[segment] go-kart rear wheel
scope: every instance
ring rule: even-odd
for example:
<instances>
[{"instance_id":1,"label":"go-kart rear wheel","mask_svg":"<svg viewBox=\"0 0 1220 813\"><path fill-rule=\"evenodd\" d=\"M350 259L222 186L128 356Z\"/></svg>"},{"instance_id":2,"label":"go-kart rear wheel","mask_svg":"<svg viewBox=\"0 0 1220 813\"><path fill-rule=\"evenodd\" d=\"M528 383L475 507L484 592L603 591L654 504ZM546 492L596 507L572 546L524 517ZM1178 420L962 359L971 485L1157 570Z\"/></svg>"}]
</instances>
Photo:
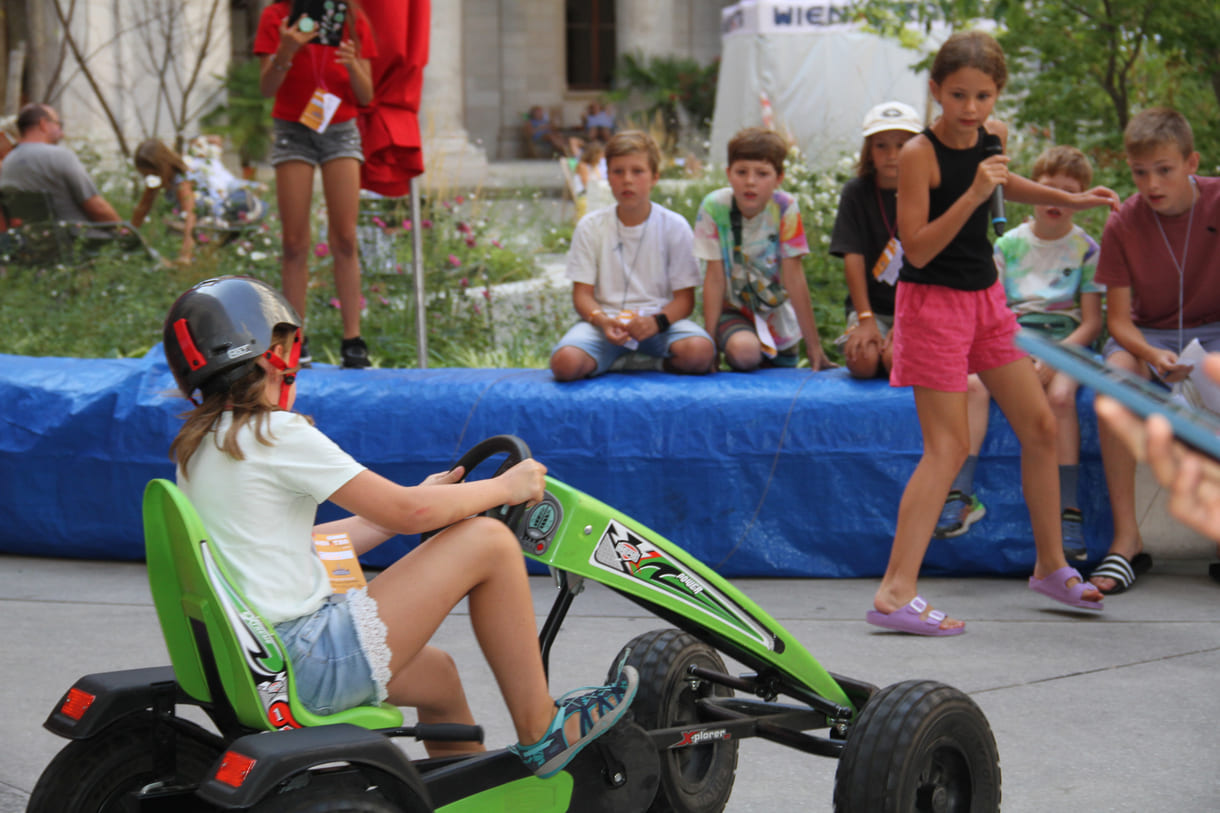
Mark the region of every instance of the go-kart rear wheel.
<instances>
[{"instance_id":1,"label":"go-kart rear wheel","mask_svg":"<svg viewBox=\"0 0 1220 813\"><path fill-rule=\"evenodd\" d=\"M1001 790L998 752L992 732L982 711L964 692L934 681L907 681L882 689L867 703L851 729L836 774L834 806L836 813L988 813L999 810Z\"/></svg>"},{"instance_id":2,"label":"go-kart rear wheel","mask_svg":"<svg viewBox=\"0 0 1220 813\"><path fill-rule=\"evenodd\" d=\"M692 678L686 672L691 664L712 670L725 671L724 663L715 650L687 633L673 628L646 632L631 640L624 648L631 650L626 662L639 672L639 689L631 710L636 722L647 730L700 724L695 701L708 696L732 696L732 689ZM737 761L737 741L728 740L660 752L660 788L649 810L653 813L716 813L724 808L732 791ZM623 656L621 651L615 663Z\"/></svg>"},{"instance_id":3,"label":"go-kart rear wheel","mask_svg":"<svg viewBox=\"0 0 1220 813\"><path fill-rule=\"evenodd\" d=\"M162 778L156 774L154 729L156 722L151 712L145 712L118 721L91 738L70 742L50 762L37 781L28 804L27 813L119 813L127 809L122 802L124 796ZM182 784L198 784L220 753L220 749L184 734L175 737L177 781Z\"/></svg>"}]
</instances>

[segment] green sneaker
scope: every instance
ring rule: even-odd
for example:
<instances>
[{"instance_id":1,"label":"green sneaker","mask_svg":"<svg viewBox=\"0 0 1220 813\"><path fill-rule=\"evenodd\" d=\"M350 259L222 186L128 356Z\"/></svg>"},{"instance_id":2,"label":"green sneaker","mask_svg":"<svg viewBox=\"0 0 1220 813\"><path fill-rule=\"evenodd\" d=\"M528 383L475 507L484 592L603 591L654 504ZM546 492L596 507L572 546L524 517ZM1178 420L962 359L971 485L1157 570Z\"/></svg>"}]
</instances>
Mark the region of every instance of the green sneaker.
<instances>
[{"instance_id":1,"label":"green sneaker","mask_svg":"<svg viewBox=\"0 0 1220 813\"><path fill-rule=\"evenodd\" d=\"M984 517L986 513L985 507L974 494L967 495L955 490L948 495L936 528L933 534L933 538L951 538L965 534L971 526Z\"/></svg>"}]
</instances>

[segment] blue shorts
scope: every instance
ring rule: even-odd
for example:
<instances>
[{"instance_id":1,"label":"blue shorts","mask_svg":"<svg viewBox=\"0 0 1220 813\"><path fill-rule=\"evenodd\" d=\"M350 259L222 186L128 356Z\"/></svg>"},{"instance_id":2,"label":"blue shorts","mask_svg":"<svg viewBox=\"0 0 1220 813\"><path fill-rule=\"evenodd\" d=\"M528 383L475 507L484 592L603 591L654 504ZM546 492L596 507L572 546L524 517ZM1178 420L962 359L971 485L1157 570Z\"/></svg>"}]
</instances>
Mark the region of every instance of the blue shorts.
<instances>
[{"instance_id":1,"label":"blue shorts","mask_svg":"<svg viewBox=\"0 0 1220 813\"><path fill-rule=\"evenodd\" d=\"M273 166L290 161L302 161L318 167L338 158L354 158L362 163L364 158L360 132L355 119L333 124L320 134L301 123L274 119L270 160Z\"/></svg>"},{"instance_id":2,"label":"blue shorts","mask_svg":"<svg viewBox=\"0 0 1220 813\"><path fill-rule=\"evenodd\" d=\"M357 591L349 591L348 595L331 595L315 613L275 625L275 629L285 647L293 669L293 680L297 697L310 711L320 714L329 714L357 706L378 703L386 697L384 683L374 679L374 671L368 655L358 628L359 621L353 617L355 604L372 607L375 616L375 602L365 593L358 599L349 600ZM385 674L388 678L388 651L382 642Z\"/></svg>"},{"instance_id":3,"label":"blue shorts","mask_svg":"<svg viewBox=\"0 0 1220 813\"><path fill-rule=\"evenodd\" d=\"M604 374L618 358L632 352L628 347L613 344L600 329L587 322L582 321L573 326L552 349L551 356L562 347L573 346L585 352L598 364L592 376ZM681 319L671 323L667 330L640 342L637 352L658 358L670 357L669 347L674 343L687 338L700 337L711 343L711 338L699 325L688 319Z\"/></svg>"}]
</instances>

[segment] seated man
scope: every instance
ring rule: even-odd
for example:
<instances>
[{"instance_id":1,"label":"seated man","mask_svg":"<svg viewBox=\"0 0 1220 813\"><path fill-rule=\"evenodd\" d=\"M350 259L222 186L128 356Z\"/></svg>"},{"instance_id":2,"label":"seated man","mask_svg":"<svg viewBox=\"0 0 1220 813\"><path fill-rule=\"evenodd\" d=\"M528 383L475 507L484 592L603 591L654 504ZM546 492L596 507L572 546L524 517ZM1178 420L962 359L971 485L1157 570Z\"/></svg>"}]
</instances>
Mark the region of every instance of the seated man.
<instances>
[{"instance_id":1,"label":"seated man","mask_svg":"<svg viewBox=\"0 0 1220 813\"><path fill-rule=\"evenodd\" d=\"M530 108L525 121L525 132L527 149L531 157L550 157L551 154L572 155L572 145L566 142L562 134L555 129L550 116L541 106L536 105Z\"/></svg>"},{"instance_id":2,"label":"seated man","mask_svg":"<svg viewBox=\"0 0 1220 813\"><path fill-rule=\"evenodd\" d=\"M45 191L50 195L52 208L59 219L75 222L115 222L121 219L116 211L101 195L77 156L71 150L58 144L65 132L57 112L48 105L32 104L22 108L17 118L17 128L20 135L19 142L0 164L0 187L10 187L24 191Z\"/></svg>"}]
</instances>

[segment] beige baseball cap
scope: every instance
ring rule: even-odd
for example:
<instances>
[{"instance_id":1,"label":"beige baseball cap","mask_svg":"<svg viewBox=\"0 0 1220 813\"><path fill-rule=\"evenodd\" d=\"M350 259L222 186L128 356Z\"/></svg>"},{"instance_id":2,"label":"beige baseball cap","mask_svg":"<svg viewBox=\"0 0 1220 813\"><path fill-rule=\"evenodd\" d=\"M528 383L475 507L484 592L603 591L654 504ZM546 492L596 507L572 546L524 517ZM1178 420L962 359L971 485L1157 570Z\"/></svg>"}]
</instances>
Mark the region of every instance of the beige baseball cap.
<instances>
[{"instance_id":1,"label":"beige baseball cap","mask_svg":"<svg viewBox=\"0 0 1220 813\"><path fill-rule=\"evenodd\" d=\"M891 101L874 106L866 115L863 122L863 136L867 137L875 133L890 130L897 130L918 133L924 129L924 123L915 109L901 102Z\"/></svg>"}]
</instances>

